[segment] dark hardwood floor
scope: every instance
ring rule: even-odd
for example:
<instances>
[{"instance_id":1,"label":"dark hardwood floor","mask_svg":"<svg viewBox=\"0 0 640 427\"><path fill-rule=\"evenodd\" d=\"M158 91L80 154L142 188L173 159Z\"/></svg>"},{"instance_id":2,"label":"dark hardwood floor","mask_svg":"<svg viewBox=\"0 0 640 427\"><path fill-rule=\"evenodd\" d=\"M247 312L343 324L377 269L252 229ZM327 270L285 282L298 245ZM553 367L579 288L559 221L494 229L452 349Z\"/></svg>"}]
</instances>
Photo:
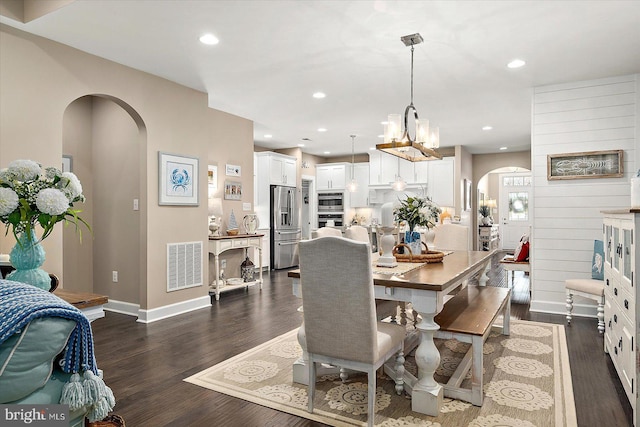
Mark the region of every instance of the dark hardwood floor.
<instances>
[{"instance_id":1,"label":"dark hardwood floor","mask_svg":"<svg viewBox=\"0 0 640 427\"><path fill-rule=\"evenodd\" d=\"M209 309L204 309L148 324L137 323L133 317L107 312L106 317L93 323L96 357L107 384L113 389L117 402L114 412L124 417L127 427L150 426L254 427L315 426L322 425L183 382L189 376L299 326L302 315L296 311L302 303L292 295L291 283L284 270L265 274L266 282L261 292L258 287L226 293ZM597 332L595 319L575 318L566 331L578 423L579 427L631 426L632 411L608 355L603 352L603 338ZM523 272L516 272L511 311L512 318L563 324L564 316L530 312L528 279ZM502 254L493 256L490 285L506 287L505 276L498 262Z\"/></svg>"}]
</instances>

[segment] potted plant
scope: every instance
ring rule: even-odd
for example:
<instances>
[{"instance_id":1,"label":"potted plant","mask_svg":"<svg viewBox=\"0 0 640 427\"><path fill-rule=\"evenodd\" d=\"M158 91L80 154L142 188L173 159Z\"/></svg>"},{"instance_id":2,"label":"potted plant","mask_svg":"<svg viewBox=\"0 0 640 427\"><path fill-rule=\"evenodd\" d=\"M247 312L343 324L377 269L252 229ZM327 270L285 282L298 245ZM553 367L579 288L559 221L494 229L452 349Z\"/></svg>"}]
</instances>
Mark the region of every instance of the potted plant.
<instances>
[{"instance_id":1,"label":"potted plant","mask_svg":"<svg viewBox=\"0 0 640 427\"><path fill-rule=\"evenodd\" d=\"M481 221L482 225L492 225L491 211L489 206L485 205L480 205L479 210L478 210L481 216L482 216Z\"/></svg>"}]
</instances>

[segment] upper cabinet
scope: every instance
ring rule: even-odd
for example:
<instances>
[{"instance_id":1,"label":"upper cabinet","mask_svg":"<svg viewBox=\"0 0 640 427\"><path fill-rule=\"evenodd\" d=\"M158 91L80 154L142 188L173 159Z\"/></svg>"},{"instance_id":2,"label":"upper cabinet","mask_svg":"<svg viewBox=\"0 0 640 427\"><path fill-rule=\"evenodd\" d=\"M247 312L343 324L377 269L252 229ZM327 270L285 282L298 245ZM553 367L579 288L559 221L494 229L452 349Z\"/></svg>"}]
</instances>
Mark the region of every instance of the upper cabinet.
<instances>
[{"instance_id":1,"label":"upper cabinet","mask_svg":"<svg viewBox=\"0 0 640 427\"><path fill-rule=\"evenodd\" d=\"M350 200L349 204L349 208L369 207L369 163L356 163L353 167L353 176L358 184L356 192L349 193Z\"/></svg>"},{"instance_id":2,"label":"upper cabinet","mask_svg":"<svg viewBox=\"0 0 640 427\"><path fill-rule=\"evenodd\" d=\"M346 164L342 163L337 164L324 164L316 165L317 191L329 190L344 190L346 185L346 178L348 169Z\"/></svg>"},{"instance_id":3,"label":"upper cabinet","mask_svg":"<svg viewBox=\"0 0 640 427\"><path fill-rule=\"evenodd\" d=\"M427 193L436 204L443 206L454 207L454 183L455 169L454 167L455 161L454 157L445 157L441 160L426 161L420 163L428 163Z\"/></svg>"},{"instance_id":4,"label":"upper cabinet","mask_svg":"<svg viewBox=\"0 0 640 427\"><path fill-rule=\"evenodd\" d=\"M416 166L419 163L413 163L389 154L376 151L369 153L370 159L370 185L389 185L394 182L398 174L406 183L426 183L426 175L423 180L418 180L416 174Z\"/></svg>"},{"instance_id":5,"label":"upper cabinet","mask_svg":"<svg viewBox=\"0 0 640 427\"><path fill-rule=\"evenodd\" d=\"M255 153L258 159L259 169L261 170L262 176L258 179L266 179L268 176L268 181L270 185L279 185L295 187L297 183L297 159L294 157L271 152L264 152L262 153Z\"/></svg>"}]
</instances>

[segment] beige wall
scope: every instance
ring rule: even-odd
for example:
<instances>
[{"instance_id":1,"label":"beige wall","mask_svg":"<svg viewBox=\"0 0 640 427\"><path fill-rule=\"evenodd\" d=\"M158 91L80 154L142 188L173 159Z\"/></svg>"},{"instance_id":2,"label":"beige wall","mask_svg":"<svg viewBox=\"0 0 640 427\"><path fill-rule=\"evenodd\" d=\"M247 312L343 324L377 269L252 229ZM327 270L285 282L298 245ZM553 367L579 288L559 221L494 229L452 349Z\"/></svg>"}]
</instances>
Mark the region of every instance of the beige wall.
<instances>
[{"instance_id":1,"label":"beige wall","mask_svg":"<svg viewBox=\"0 0 640 427\"><path fill-rule=\"evenodd\" d=\"M207 107L207 95L165 80L5 26L0 24L0 153L0 168L17 158L29 158L47 165L59 165L63 151L63 119L65 110L74 100L87 95L107 95L138 116L139 142L140 234L140 306L144 310L206 296L209 288L204 286L166 293L166 245L170 243L200 241L207 243L207 199L206 172L208 162L217 162L219 166L219 188L223 184L225 163L236 164L242 166L243 202L253 202L252 122ZM200 158L198 207L158 206L158 151ZM44 269L62 276L63 263L61 226L43 243L48 256ZM225 218L232 207L241 221L242 202L224 202ZM129 249L123 241L105 250L127 253ZM0 238L0 250L7 253L13 243L9 238ZM93 271L99 271L101 259L93 258ZM127 157L129 152L120 152L113 155ZM205 281L209 269L205 266ZM83 169L91 166L77 164Z\"/></svg>"}]
</instances>

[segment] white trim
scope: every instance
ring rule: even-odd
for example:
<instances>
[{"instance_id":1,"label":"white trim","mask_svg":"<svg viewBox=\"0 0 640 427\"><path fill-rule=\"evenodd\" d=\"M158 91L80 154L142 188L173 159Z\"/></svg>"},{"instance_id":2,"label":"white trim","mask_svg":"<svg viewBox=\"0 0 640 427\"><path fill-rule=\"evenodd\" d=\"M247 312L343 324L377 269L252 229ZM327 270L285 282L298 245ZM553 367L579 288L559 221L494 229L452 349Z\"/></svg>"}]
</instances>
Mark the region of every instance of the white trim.
<instances>
[{"instance_id":1,"label":"white trim","mask_svg":"<svg viewBox=\"0 0 640 427\"><path fill-rule=\"evenodd\" d=\"M143 323L149 323L178 315L203 308L207 308L212 306L211 301L211 297L209 295L197 298L172 304L148 310L144 310L142 309L138 310L138 322Z\"/></svg>"},{"instance_id":2,"label":"white trim","mask_svg":"<svg viewBox=\"0 0 640 427\"><path fill-rule=\"evenodd\" d=\"M108 303L104 305L104 310L106 311L118 313L137 317L140 306L137 304L121 301L109 299Z\"/></svg>"},{"instance_id":3,"label":"white trim","mask_svg":"<svg viewBox=\"0 0 640 427\"><path fill-rule=\"evenodd\" d=\"M555 314L566 316L567 313L565 303L560 303L548 301L531 301L529 310L533 312ZM597 306L594 304L574 304L574 308L571 315L574 317L597 318L597 312L596 314Z\"/></svg>"}]
</instances>

